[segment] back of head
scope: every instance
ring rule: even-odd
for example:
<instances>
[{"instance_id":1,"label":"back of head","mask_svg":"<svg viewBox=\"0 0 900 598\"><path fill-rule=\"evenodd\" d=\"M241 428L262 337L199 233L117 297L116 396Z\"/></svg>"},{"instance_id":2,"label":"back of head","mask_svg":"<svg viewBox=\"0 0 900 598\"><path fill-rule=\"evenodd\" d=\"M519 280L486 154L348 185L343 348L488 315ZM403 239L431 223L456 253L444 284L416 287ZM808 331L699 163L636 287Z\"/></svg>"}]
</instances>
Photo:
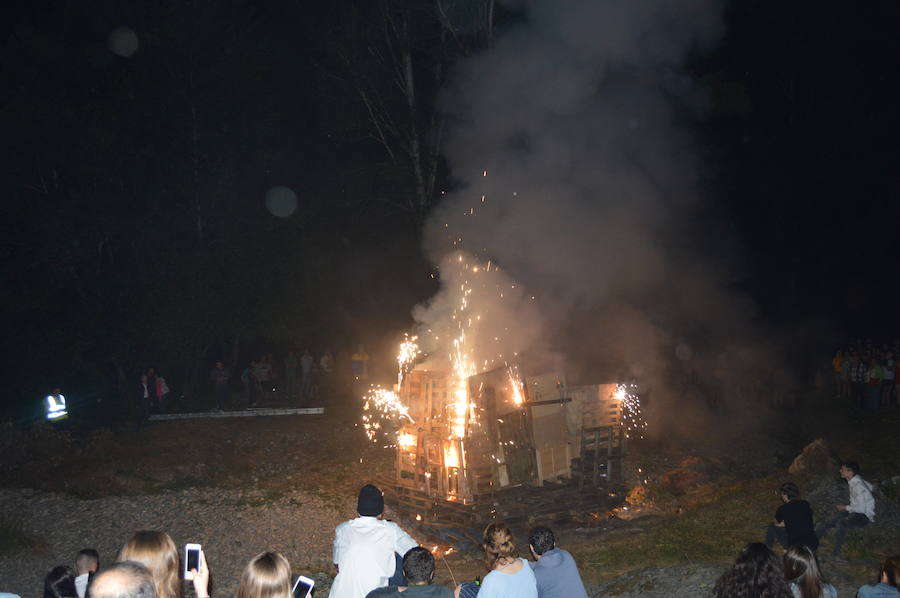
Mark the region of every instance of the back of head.
<instances>
[{"instance_id":1,"label":"back of head","mask_svg":"<svg viewBox=\"0 0 900 598\"><path fill-rule=\"evenodd\" d=\"M159 598L179 598L181 591L181 586L178 551L172 539L164 532L143 530L136 532L120 551L117 560L122 561L135 561L145 566L151 573Z\"/></svg>"},{"instance_id":2,"label":"back of head","mask_svg":"<svg viewBox=\"0 0 900 598\"><path fill-rule=\"evenodd\" d=\"M485 553L485 565L488 570L492 570L503 560L517 557L518 554L512 533L506 524L502 522L492 522L485 528L483 536L483 546Z\"/></svg>"},{"instance_id":3,"label":"back of head","mask_svg":"<svg viewBox=\"0 0 900 598\"><path fill-rule=\"evenodd\" d=\"M800 497L800 492L798 487L795 483L791 482L787 482L782 484L779 488L780 493L786 496L788 500L792 500Z\"/></svg>"},{"instance_id":4,"label":"back of head","mask_svg":"<svg viewBox=\"0 0 900 598\"><path fill-rule=\"evenodd\" d=\"M732 567L721 576L715 586L713 595L717 598L792 598L792 594L788 585L784 579L781 565L775 555L764 543L751 543L744 547Z\"/></svg>"},{"instance_id":5,"label":"back of head","mask_svg":"<svg viewBox=\"0 0 900 598\"><path fill-rule=\"evenodd\" d=\"M88 548L80 550L76 557L75 563L76 567L76 571L78 575L90 572L95 571L99 568L99 553L93 549Z\"/></svg>"},{"instance_id":6,"label":"back of head","mask_svg":"<svg viewBox=\"0 0 900 598\"><path fill-rule=\"evenodd\" d=\"M403 558L403 572L409 583L414 584L429 583L432 579L435 567L435 563L434 558L431 552L425 548L418 546L407 551Z\"/></svg>"},{"instance_id":7,"label":"back of head","mask_svg":"<svg viewBox=\"0 0 900 598\"><path fill-rule=\"evenodd\" d=\"M376 517L382 514L384 510L384 501L383 494L380 489L373 485L367 484L360 489L358 498L357 511L360 516L367 516Z\"/></svg>"},{"instance_id":8,"label":"back of head","mask_svg":"<svg viewBox=\"0 0 900 598\"><path fill-rule=\"evenodd\" d=\"M895 555L887 558L882 567L882 574L886 580L887 584L895 588L900 589L900 555Z\"/></svg>"},{"instance_id":9,"label":"back of head","mask_svg":"<svg viewBox=\"0 0 900 598\"><path fill-rule=\"evenodd\" d=\"M140 563L133 561L120 561L113 564L94 576L88 588L88 594L93 598L158 598L154 581L151 571Z\"/></svg>"},{"instance_id":10,"label":"back of head","mask_svg":"<svg viewBox=\"0 0 900 598\"><path fill-rule=\"evenodd\" d=\"M52 569L45 577L44 590L44 598L77 598L77 591L75 585L75 575L72 569L66 566L60 565Z\"/></svg>"},{"instance_id":11,"label":"back of head","mask_svg":"<svg viewBox=\"0 0 900 598\"><path fill-rule=\"evenodd\" d=\"M800 588L801 598L819 598L822 592L823 579L820 572L815 554L807 546L795 546L788 549L783 556L784 574L786 581L794 583Z\"/></svg>"},{"instance_id":12,"label":"back of head","mask_svg":"<svg viewBox=\"0 0 900 598\"><path fill-rule=\"evenodd\" d=\"M530 531L528 540L530 545L534 550L535 554L541 555L555 548L556 543L555 536L551 530L544 526L537 526Z\"/></svg>"},{"instance_id":13,"label":"back of head","mask_svg":"<svg viewBox=\"0 0 900 598\"><path fill-rule=\"evenodd\" d=\"M289 563L284 556L276 552L265 552L257 555L249 562L242 573L240 583L235 598L291 598L291 571Z\"/></svg>"}]
</instances>

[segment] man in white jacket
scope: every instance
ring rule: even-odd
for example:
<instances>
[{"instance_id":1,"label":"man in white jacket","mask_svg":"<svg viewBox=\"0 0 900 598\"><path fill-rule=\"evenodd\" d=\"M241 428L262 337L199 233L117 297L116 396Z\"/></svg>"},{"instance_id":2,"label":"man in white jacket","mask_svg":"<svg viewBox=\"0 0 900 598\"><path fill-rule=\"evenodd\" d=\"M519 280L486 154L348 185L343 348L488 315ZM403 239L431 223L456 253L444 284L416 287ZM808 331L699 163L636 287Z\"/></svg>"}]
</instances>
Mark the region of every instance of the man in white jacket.
<instances>
[{"instance_id":1,"label":"man in white jacket","mask_svg":"<svg viewBox=\"0 0 900 598\"><path fill-rule=\"evenodd\" d=\"M837 516L816 526L816 535L819 539L831 528L837 527L832 556L839 556L847 529L864 527L875 521L875 503L871 484L858 476L859 466L857 462L844 462L840 468L840 476L848 482L850 500L850 504L840 504L835 507L839 512Z\"/></svg>"},{"instance_id":2,"label":"man in white jacket","mask_svg":"<svg viewBox=\"0 0 900 598\"><path fill-rule=\"evenodd\" d=\"M333 551L333 561L338 570L330 591L329 598L364 598L371 590L388 585L389 579L395 574L398 555L403 555L418 544L395 523L383 520L384 500L380 489L372 485L366 485L360 490L357 508L359 517L337 525Z\"/></svg>"}]
</instances>

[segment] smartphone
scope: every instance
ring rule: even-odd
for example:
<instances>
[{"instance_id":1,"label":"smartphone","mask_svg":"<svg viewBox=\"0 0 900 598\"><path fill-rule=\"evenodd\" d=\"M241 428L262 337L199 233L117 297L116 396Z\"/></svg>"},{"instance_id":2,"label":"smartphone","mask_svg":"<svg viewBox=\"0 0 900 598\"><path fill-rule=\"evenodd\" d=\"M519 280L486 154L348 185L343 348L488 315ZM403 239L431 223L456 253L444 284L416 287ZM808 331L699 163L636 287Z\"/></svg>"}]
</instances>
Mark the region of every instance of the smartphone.
<instances>
[{"instance_id":1,"label":"smartphone","mask_svg":"<svg viewBox=\"0 0 900 598\"><path fill-rule=\"evenodd\" d=\"M307 598L311 595L312 589L315 583L314 580L301 575L296 581L292 590L293 598Z\"/></svg>"},{"instance_id":2,"label":"smartphone","mask_svg":"<svg viewBox=\"0 0 900 598\"><path fill-rule=\"evenodd\" d=\"M184 572L184 580L192 580L193 576L192 569L200 570L200 558L201 544L189 543L185 545Z\"/></svg>"}]
</instances>

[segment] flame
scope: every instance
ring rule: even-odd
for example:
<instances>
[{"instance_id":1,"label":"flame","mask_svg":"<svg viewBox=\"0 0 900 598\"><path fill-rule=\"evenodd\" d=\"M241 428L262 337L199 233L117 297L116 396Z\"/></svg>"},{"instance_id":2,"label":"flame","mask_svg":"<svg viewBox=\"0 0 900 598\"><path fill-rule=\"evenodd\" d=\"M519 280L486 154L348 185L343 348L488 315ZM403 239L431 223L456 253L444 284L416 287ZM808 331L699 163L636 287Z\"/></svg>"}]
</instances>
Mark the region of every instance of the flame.
<instances>
[{"instance_id":1,"label":"flame","mask_svg":"<svg viewBox=\"0 0 900 598\"><path fill-rule=\"evenodd\" d=\"M457 468L460 466L459 461L459 456L455 445L451 443L444 446L444 459L446 468L453 467Z\"/></svg>"},{"instance_id":2,"label":"flame","mask_svg":"<svg viewBox=\"0 0 900 598\"><path fill-rule=\"evenodd\" d=\"M415 435L410 433L400 433L397 438L397 443L400 447L405 449L414 448L417 446L417 440Z\"/></svg>"},{"instance_id":3,"label":"flame","mask_svg":"<svg viewBox=\"0 0 900 598\"><path fill-rule=\"evenodd\" d=\"M515 405L520 406L524 403L523 384L518 375L517 368L510 368L509 373L510 388L513 401Z\"/></svg>"}]
</instances>

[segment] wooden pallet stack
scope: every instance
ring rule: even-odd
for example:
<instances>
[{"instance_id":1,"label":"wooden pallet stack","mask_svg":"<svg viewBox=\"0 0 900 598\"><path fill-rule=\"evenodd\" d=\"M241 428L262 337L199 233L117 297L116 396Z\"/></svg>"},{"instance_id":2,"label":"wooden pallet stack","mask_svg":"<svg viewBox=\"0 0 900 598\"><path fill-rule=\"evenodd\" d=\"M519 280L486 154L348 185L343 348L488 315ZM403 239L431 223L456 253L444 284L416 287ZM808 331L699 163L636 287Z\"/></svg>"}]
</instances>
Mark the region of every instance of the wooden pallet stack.
<instances>
[{"instance_id":1,"label":"wooden pallet stack","mask_svg":"<svg viewBox=\"0 0 900 598\"><path fill-rule=\"evenodd\" d=\"M625 448L621 407L614 384L567 387L563 376L549 375L522 380L515 369L505 367L471 377L466 382L467 402L463 418L454 403L458 391L441 372L414 370L407 375L398 393L414 422L399 429L395 479L381 481L387 497L410 518L453 525L471 525L497 518L520 520L538 516L554 519L601 504L610 486L621 478L621 461Z\"/></svg>"}]
</instances>

